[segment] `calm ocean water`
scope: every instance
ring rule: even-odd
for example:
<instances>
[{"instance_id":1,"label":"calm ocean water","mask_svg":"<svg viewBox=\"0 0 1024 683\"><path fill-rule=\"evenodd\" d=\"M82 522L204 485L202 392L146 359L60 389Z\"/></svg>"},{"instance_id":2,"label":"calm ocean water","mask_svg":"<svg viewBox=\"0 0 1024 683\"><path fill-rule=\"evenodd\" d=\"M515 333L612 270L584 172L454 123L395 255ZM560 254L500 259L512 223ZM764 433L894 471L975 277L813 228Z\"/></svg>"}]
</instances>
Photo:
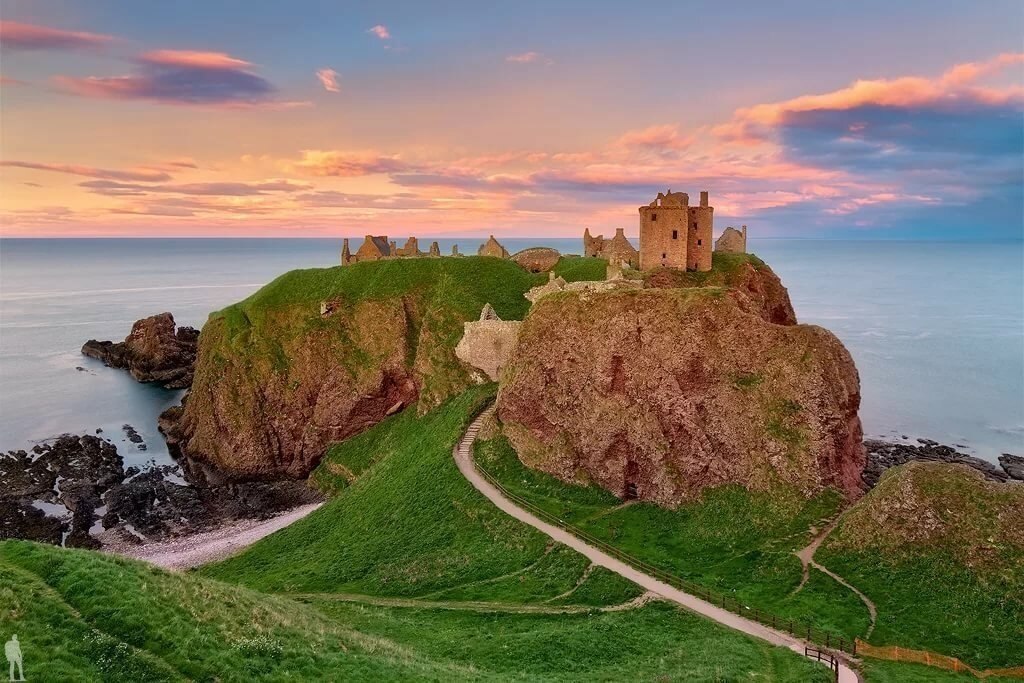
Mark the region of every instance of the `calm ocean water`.
<instances>
[{"instance_id":1,"label":"calm ocean water","mask_svg":"<svg viewBox=\"0 0 1024 683\"><path fill-rule=\"evenodd\" d=\"M1000 452L1024 453L1024 244L751 240L751 250L766 260L787 284L800 322L824 325L840 337L853 354L862 377L864 429L869 436L926 438L965 446L967 451L993 461ZM172 311L178 323L200 327L209 313L248 295L279 274L294 268L335 265L341 240L284 239L280 240L110 240L0 240L0 449L24 448L64 432L91 432L99 428L118 445L128 464L167 460L166 448L156 429L156 415L180 399L180 393L136 383L126 374L79 355L80 346L89 338L123 340L135 320L161 311ZM580 253L581 239L509 239L503 241L511 251L538 244L556 247L565 253ZM125 439L120 426L129 422L142 434L150 450L142 452ZM472 253L481 240L458 239L462 252ZM443 254L454 240L440 240Z\"/></svg>"}]
</instances>

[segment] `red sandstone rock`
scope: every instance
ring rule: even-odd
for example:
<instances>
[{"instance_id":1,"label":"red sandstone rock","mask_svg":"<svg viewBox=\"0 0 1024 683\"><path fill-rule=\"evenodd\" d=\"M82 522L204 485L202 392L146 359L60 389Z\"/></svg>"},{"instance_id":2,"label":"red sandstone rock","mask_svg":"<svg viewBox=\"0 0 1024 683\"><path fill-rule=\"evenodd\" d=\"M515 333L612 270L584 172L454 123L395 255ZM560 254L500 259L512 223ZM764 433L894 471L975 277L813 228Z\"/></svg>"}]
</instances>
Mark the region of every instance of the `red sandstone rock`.
<instances>
[{"instance_id":1,"label":"red sandstone rock","mask_svg":"<svg viewBox=\"0 0 1024 683\"><path fill-rule=\"evenodd\" d=\"M720 288L662 289L599 293L564 293L538 301L522 325L519 343L505 373L498 397L498 417L523 463L567 481L591 481L623 497L633 496L671 507L698 497L703 489L732 482L764 491L782 483L809 495L831 486L853 498L860 495L865 454L861 441L859 377L849 353L831 333L817 326L775 324L750 311L758 287L736 295Z\"/></svg>"}]
</instances>

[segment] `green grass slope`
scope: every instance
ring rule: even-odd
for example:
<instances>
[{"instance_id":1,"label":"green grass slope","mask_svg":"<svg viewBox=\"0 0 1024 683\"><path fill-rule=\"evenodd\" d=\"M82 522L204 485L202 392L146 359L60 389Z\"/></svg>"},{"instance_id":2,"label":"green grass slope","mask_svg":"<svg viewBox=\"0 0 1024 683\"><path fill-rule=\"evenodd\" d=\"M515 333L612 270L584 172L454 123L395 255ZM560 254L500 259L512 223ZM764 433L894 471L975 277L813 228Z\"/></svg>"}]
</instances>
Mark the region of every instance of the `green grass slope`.
<instances>
[{"instance_id":1,"label":"green grass slope","mask_svg":"<svg viewBox=\"0 0 1024 683\"><path fill-rule=\"evenodd\" d=\"M870 619L864 604L847 589L820 572L812 571L808 583L796 593L802 575L801 562L792 553L810 542L809 528L837 514L842 498L832 490L808 501L780 490L770 494L754 494L735 486L706 491L701 502L670 510L646 503L625 504L602 488L569 485L523 465L505 438L500 436L477 444L476 460L508 489L548 512L638 558L674 574L784 618L808 622L819 628L851 638L865 634Z\"/></svg>"},{"instance_id":2,"label":"green grass slope","mask_svg":"<svg viewBox=\"0 0 1024 683\"><path fill-rule=\"evenodd\" d=\"M17 633L23 648L26 679L33 681L384 681L581 681L621 679L827 681L829 672L781 648L774 648L663 604L630 611L569 614L501 614L463 610L388 608L320 599L306 603L252 591L190 574L172 574L134 562L85 551L75 551L24 542L0 542L0 633Z\"/></svg>"},{"instance_id":3,"label":"green grass slope","mask_svg":"<svg viewBox=\"0 0 1024 683\"><path fill-rule=\"evenodd\" d=\"M324 489L341 492L311 516L258 543L236 557L203 569L203 574L269 592L294 593L346 592L390 596L442 596L446 599L493 599L527 602L555 597L575 587L587 568L576 554L551 546L547 537L498 511L461 476L452 458L452 447L479 407L493 395L493 385L473 389L420 418L411 410L389 418L361 435L333 447L313 477ZM618 578L612 580L597 573L585 580L614 584L600 589L610 600L625 601L639 593L635 586ZM591 594L589 586L580 595Z\"/></svg>"},{"instance_id":4,"label":"green grass slope","mask_svg":"<svg viewBox=\"0 0 1024 683\"><path fill-rule=\"evenodd\" d=\"M965 466L936 463L910 463L888 471L880 482L862 501L843 516L842 521L817 554L818 561L848 579L877 604L880 619L871 643L929 650L958 658L978 669L1024 665L1024 486L989 482Z\"/></svg>"}]
</instances>

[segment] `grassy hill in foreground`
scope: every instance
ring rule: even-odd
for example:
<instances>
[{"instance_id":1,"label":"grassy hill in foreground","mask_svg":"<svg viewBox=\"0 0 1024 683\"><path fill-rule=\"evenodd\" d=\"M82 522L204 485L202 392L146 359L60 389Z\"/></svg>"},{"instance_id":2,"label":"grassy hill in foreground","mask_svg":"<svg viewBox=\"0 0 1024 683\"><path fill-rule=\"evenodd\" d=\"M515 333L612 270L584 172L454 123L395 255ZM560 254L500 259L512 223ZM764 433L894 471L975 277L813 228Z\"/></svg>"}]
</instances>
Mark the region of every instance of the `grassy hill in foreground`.
<instances>
[{"instance_id":1,"label":"grassy hill in foreground","mask_svg":"<svg viewBox=\"0 0 1024 683\"><path fill-rule=\"evenodd\" d=\"M362 473L313 516L264 540L237 557L194 574L170 574L139 563L92 553L19 542L0 543L0 630L20 633L30 680L502 680L617 680L621 679L827 681L829 671L785 649L770 646L663 603L603 610L598 605L619 605L640 593L637 587L601 569L586 572L585 560L499 512L460 477L450 449L475 410L494 390L487 386L470 391L421 418L408 410L334 450L319 476L329 478L331 462ZM342 591L449 601L449 608L380 605ZM261 588L261 592L215 580L210 575ZM557 613L564 604L577 605L572 613ZM269 594L276 591L302 592L293 596ZM494 608L464 601L496 602Z\"/></svg>"},{"instance_id":2,"label":"grassy hill in foreground","mask_svg":"<svg viewBox=\"0 0 1024 683\"><path fill-rule=\"evenodd\" d=\"M627 677L641 679L827 681L827 671L785 650L768 646L666 605L652 605L627 612L590 612L578 614L494 614L466 611L389 608L325 601L309 604L255 592L189 574L172 574L140 564L86 551L75 551L24 542L0 542L0 631L20 634L27 678L35 681L338 680L357 681L620 680Z\"/></svg>"},{"instance_id":3,"label":"grassy hill in foreground","mask_svg":"<svg viewBox=\"0 0 1024 683\"><path fill-rule=\"evenodd\" d=\"M874 490L843 516L841 523L818 552L817 559L865 592L878 605L879 621L871 643L925 649L956 657L977 668L1024 666L1024 486L990 482L966 466L937 463L910 463L887 472Z\"/></svg>"}]
</instances>

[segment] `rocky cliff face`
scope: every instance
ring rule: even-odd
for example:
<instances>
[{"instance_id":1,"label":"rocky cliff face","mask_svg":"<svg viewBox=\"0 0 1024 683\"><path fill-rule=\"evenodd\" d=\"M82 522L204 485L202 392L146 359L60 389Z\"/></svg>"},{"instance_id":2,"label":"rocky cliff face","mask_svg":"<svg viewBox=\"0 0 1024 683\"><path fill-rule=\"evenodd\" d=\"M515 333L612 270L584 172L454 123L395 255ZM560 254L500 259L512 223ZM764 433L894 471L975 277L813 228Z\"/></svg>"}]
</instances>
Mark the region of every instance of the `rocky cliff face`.
<instances>
[{"instance_id":1,"label":"rocky cliff face","mask_svg":"<svg viewBox=\"0 0 1024 683\"><path fill-rule=\"evenodd\" d=\"M771 320L796 321L781 284L740 291L715 287L553 295L538 301L522 325L520 340L498 392L498 417L523 463L567 481L591 481L623 497L636 497L671 507L699 496L703 488L737 482L755 490L783 484L811 494L830 486L859 497L865 456L861 441L859 377L849 353L831 333L817 326L774 324Z\"/></svg>"},{"instance_id":2,"label":"rocky cliff face","mask_svg":"<svg viewBox=\"0 0 1024 683\"><path fill-rule=\"evenodd\" d=\"M522 294L540 280L506 259L394 259L330 269L310 269L287 273L246 300L213 315L202 330L194 383L182 409L168 410L160 424L169 442L192 461L233 479L268 479L305 476L318 464L328 445L358 433L409 405L422 413L473 384L472 369L457 360L454 350L462 336L464 322L478 318L484 305L490 302L504 317L521 317L529 306Z\"/></svg>"},{"instance_id":3,"label":"rocky cliff face","mask_svg":"<svg viewBox=\"0 0 1024 683\"><path fill-rule=\"evenodd\" d=\"M777 275L763 262L754 255L715 252L713 256L713 270L706 272L693 272L659 268L645 275L645 287L666 288L711 286L728 287L730 295L742 309L760 316L766 321L782 325L796 325L797 318L786 289Z\"/></svg>"},{"instance_id":4,"label":"rocky cliff face","mask_svg":"<svg viewBox=\"0 0 1024 683\"><path fill-rule=\"evenodd\" d=\"M135 379L141 382L155 382L170 388L185 388L191 385L196 357L199 332L190 326L177 328L173 316L169 313L162 313L136 321L127 338L122 342L89 340L82 347L82 354L101 360L110 367L127 369Z\"/></svg>"},{"instance_id":5,"label":"rocky cliff face","mask_svg":"<svg viewBox=\"0 0 1024 683\"><path fill-rule=\"evenodd\" d=\"M166 425L168 439L188 456L210 464L229 475L243 477L305 476L319 461L328 444L345 439L416 401L420 387L406 359L413 355L409 337L415 342L413 322L400 297L378 301L364 301L351 309L328 313L306 329L289 329L297 318L283 310L245 340L248 349L233 348L223 319L213 319L204 327L195 382L178 423Z\"/></svg>"}]
</instances>

